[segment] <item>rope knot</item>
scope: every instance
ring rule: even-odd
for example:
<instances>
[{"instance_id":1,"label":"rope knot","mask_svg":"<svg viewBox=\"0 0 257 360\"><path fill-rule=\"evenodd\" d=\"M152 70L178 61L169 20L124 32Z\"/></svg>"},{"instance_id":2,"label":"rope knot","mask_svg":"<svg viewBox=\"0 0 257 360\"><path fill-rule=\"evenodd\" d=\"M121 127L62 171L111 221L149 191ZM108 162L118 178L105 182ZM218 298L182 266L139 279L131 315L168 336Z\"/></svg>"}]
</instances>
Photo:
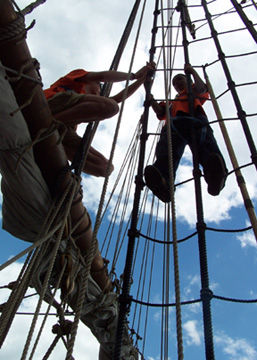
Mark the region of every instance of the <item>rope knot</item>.
<instances>
[{"instance_id":1,"label":"rope knot","mask_svg":"<svg viewBox=\"0 0 257 360\"><path fill-rule=\"evenodd\" d=\"M128 314L130 312L130 308L133 297L131 295L127 296L122 294L119 296L119 300L120 304L125 304L126 308L125 310Z\"/></svg>"},{"instance_id":2,"label":"rope knot","mask_svg":"<svg viewBox=\"0 0 257 360\"><path fill-rule=\"evenodd\" d=\"M72 328L73 322L69 320L65 320L58 324L53 325L52 330L53 334L56 334L60 336L65 335L69 335L71 334L71 330Z\"/></svg>"},{"instance_id":3,"label":"rope knot","mask_svg":"<svg viewBox=\"0 0 257 360\"><path fill-rule=\"evenodd\" d=\"M213 297L213 292L208 288L204 289L202 289L201 292L201 297L202 301L207 300L211 300Z\"/></svg>"}]
</instances>

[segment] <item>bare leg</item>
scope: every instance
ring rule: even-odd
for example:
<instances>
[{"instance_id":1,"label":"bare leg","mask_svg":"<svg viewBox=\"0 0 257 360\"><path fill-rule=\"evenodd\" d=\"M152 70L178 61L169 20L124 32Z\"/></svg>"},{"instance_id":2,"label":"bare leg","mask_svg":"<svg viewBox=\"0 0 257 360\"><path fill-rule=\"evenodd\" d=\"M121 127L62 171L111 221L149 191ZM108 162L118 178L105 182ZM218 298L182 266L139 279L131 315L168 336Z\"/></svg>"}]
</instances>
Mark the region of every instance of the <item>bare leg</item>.
<instances>
[{"instance_id":1,"label":"bare leg","mask_svg":"<svg viewBox=\"0 0 257 360\"><path fill-rule=\"evenodd\" d=\"M79 103L71 108L58 113L53 115L57 120L61 121L68 126L73 126L85 122L99 121L108 118L112 117L118 113L119 109L118 104L114 100L107 98L95 95L85 95Z\"/></svg>"},{"instance_id":2,"label":"bare leg","mask_svg":"<svg viewBox=\"0 0 257 360\"><path fill-rule=\"evenodd\" d=\"M36 162L39 167L52 195L57 181L62 170L68 164L66 155L62 144L57 144L58 137L55 131L53 135L36 144L33 148ZM28 126L32 139L34 139L39 130L52 126L52 117L42 89L38 85L38 89L33 98L32 102L22 110L23 114ZM0 52L1 60L3 64L18 71L22 65L31 60L31 56L25 39L24 38L19 41L13 41L0 45ZM90 246L92 238L92 230L85 233L90 221L87 215L83 219L76 231L77 234L84 234L78 240L77 244L83 254ZM13 8L12 3L8 0L2 0L0 3L0 28L12 22L17 16ZM18 105L22 105L27 99L28 94L31 94L34 88L33 82L29 80L22 80L21 87L19 91L14 91ZM74 224L84 216L85 209L81 201L72 207L71 212L72 223ZM92 263L92 271L98 271L104 268L104 262L99 251L98 251ZM38 80L38 72L33 67L26 74ZM104 272L103 279L99 280L99 286L105 289L107 284L103 285L104 281L108 284L109 280ZM62 185L64 188L72 174L68 172L66 178ZM76 198L79 199L79 194Z\"/></svg>"},{"instance_id":3,"label":"bare leg","mask_svg":"<svg viewBox=\"0 0 257 360\"><path fill-rule=\"evenodd\" d=\"M99 152L91 146L88 153L85 165L82 172L98 177L105 177L107 174L108 159L107 159ZM69 128L63 140L63 144L68 160L72 161L79 147L81 142L81 138L73 129ZM111 164L110 173L115 169Z\"/></svg>"}]
</instances>

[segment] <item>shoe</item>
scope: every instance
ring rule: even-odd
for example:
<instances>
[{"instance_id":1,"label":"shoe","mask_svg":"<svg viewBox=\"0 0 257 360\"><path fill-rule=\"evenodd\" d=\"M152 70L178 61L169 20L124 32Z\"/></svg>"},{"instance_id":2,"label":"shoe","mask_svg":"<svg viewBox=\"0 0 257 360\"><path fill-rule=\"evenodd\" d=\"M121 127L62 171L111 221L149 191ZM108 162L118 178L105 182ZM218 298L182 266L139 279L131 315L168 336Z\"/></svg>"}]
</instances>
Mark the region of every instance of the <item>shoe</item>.
<instances>
[{"instance_id":1,"label":"shoe","mask_svg":"<svg viewBox=\"0 0 257 360\"><path fill-rule=\"evenodd\" d=\"M228 171L227 171L224 160L223 159L221 155L217 153L213 153L211 154L210 154L207 160L206 166L204 168L204 176L206 183L207 181L208 186L207 190L210 195L215 196L219 195L220 191L224 188Z\"/></svg>"},{"instance_id":2,"label":"shoe","mask_svg":"<svg viewBox=\"0 0 257 360\"><path fill-rule=\"evenodd\" d=\"M153 194L156 196L162 201L165 203L167 203L171 201L170 190L168 185L166 181L163 177L159 170L154 166L150 165L145 168L144 176L147 187L153 192Z\"/></svg>"}]
</instances>

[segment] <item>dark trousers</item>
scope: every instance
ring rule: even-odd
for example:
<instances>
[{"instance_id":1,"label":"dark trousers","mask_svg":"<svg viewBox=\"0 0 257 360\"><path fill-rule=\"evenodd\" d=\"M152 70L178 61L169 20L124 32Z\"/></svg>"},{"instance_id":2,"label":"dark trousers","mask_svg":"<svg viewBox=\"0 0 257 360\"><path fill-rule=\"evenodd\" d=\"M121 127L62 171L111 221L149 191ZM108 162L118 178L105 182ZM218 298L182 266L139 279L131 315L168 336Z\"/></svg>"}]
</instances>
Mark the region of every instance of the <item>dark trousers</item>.
<instances>
[{"instance_id":1,"label":"dark trousers","mask_svg":"<svg viewBox=\"0 0 257 360\"><path fill-rule=\"evenodd\" d=\"M218 153L224 161L223 157L219 149L211 127L208 123L208 119L203 115L200 114L193 118L188 116L177 116L171 119L171 132L172 140L173 162L174 177L185 148L187 144L190 146L192 152L194 151L192 145L191 129L193 125L196 130L196 145L199 158L199 162L204 168L208 158L211 153ZM169 182L168 155L167 132L167 125L165 125L162 130L159 140L156 147L156 160L153 165L160 171L165 179Z\"/></svg>"}]
</instances>

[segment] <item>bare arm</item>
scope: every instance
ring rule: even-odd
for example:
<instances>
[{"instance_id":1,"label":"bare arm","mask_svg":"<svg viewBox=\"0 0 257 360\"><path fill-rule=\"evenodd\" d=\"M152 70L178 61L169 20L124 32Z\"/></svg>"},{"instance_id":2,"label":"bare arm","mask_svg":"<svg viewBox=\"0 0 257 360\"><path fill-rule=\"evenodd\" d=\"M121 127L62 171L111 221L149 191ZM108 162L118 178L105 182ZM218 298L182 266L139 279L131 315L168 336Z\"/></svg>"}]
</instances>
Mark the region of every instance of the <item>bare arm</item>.
<instances>
[{"instance_id":1,"label":"bare arm","mask_svg":"<svg viewBox=\"0 0 257 360\"><path fill-rule=\"evenodd\" d=\"M135 78L138 80L132 84L126 89L123 90L117 94L111 97L110 98L114 100L118 103L122 102L125 92L126 94L125 99L126 99L132 95L145 81L147 74L148 76L149 71L153 71L155 67L155 64L153 63L149 64L148 62L147 65L139 70L136 74L135 72Z\"/></svg>"},{"instance_id":2,"label":"bare arm","mask_svg":"<svg viewBox=\"0 0 257 360\"><path fill-rule=\"evenodd\" d=\"M204 82L200 77L196 71L190 64L186 64L184 68L185 73L190 73L193 77L195 85L195 90L198 94L202 94L206 92L207 90L206 84Z\"/></svg>"},{"instance_id":3,"label":"bare arm","mask_svg":"<svg viewBox=\"0 0 257 360\"><path fill-rule=\"evenodd\" d=\"M129 73L111 70L109 71L93 72L89 72L89 73L77 79L77 81L82 82L90 81L91 82L97 82L95 81L104 82L118 82L127 80ZM130 73L130 77L129 80L140 79L141 77L145 77L149 70L153 70L155 65L147 63L147 65L143 67L135 73Z\"/></svg>"},{"instance_id":4,"label":"bare arm","mask_svg":"<svg viewBox=\"0 0 257 360\"><path fill-rule=\"evenodd\" d=\"M118 103L122 102L123 98L123 97L126 91L126 96L124 100L131 96L142 84L145 80L144 76L143 78L138 79L138 80L129 86L128 85L127 89L123 89L122 91L115 95L110 97L110 98L114 100Z\"/></svg>"},{"instance_id":5,"label":"bare arm","mask_svg":"<svg viewBox=\"0 0 257 360\"><path fill-rule=\"evenodd\" d=\"M77 81L86 82L98 82L96 81L103 82L116 82L125 81L128 77L128 73L117 71L103 71L99 72L90 72L82 77L77 79ZM132 72L130 75L130 80L134 80L134 75Z\"/></svg>"},{"instance_id":6,"label":"bare arm","mask_svg":"<svg viewBox=\"0 0 257 360\"><path fill-rule=\"evenodd\" d=\"M162 106L155 100L153 95L151 95L150 102L151 105L158 118L161 119L164 117L166 111L164 106Z\"/></svg>"}]
</instances>

